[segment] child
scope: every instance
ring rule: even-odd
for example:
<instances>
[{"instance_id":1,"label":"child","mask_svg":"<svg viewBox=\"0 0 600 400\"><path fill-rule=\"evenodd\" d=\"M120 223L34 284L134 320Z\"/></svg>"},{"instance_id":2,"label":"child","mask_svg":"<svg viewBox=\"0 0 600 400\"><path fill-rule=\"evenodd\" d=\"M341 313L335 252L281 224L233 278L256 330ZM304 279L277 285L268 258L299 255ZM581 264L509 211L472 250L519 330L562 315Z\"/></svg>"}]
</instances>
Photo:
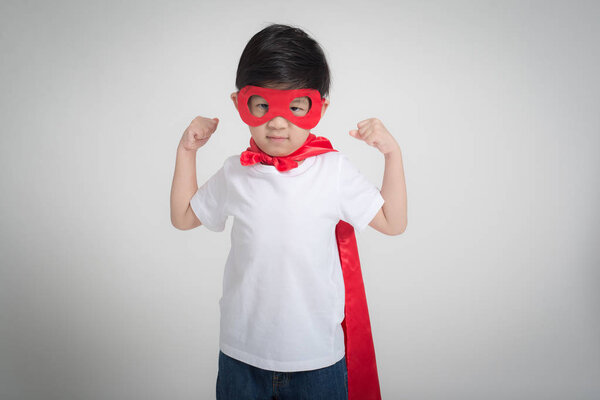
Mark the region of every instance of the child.
<instances>
[{"instance_id":1,"label":"child","mask_svg":"<svg viewBox=\"0 0 600 400\"><path fill-rule=\"evenodd\" d=\"M311 133L329 105L329 69L321 47L302 30L291 26L272 24L253 36L242 53L237 70L236 85L238 91L231 94L231 98L242 119L249 127L251 138L248 150L227 158L219 170L198 189L196 179L195 154L216 130L219 118L196 117L185 131L179 145L171 195L171 221L176 228L186 230L202 225L213 231L224 231L227 216L234 216L231 234L231 248L224 271L223 294L219 302L221 312L219 366L217 381L217 399L349 399L359 400L380 399L372 340L353 229L361 231L368 225L387 235L401 234L406 228L406 194L400 146L377 118L360 121L350 135L375 147L385 156L385 169L381 191L367 180L346 156L334 149L328 139Z\"/></svg>"}]
</instances>

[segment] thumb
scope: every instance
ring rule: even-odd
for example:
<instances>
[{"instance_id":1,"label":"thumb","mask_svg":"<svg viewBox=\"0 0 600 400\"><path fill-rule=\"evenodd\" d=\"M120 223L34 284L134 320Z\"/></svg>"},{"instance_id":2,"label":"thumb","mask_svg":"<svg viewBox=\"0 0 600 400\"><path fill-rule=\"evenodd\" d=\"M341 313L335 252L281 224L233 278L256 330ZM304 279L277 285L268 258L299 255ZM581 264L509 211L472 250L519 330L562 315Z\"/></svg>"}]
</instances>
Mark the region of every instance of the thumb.
<instances>
[{"instance_id":1,"label":"thumb","mask_svg":"<svg viewBox=\"0 0 600 400\"><path fill-rule=\"evenodd\" d=\"M213 124L210 131L215 132L219 123L219 119L216 117L214 118L212 118L211 121L213 121Z\"/></svg>"},{"instance_id":2,"label":"thumb","mask_svg":"<svg viewBox=\"0 0 600 400\"><path fill-rule=\"evenodd\" d=\"M357 138L358 135L357 130L351 130L350 129L349 134L352 136L356 138Z\"/></svg>"}]
</instances>

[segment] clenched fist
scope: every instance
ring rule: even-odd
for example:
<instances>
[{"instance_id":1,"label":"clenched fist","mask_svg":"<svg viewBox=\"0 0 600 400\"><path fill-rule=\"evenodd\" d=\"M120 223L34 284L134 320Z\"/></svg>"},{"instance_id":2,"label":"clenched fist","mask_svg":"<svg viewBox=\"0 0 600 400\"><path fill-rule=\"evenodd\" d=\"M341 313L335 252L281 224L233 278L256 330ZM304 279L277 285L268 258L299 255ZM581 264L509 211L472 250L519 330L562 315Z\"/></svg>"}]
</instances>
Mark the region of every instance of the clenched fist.
<instances>
[{"instance_id":1,"label":"clenched fist","mask_svg":"<svg viewBox=\"0 0 600 400\"><path fill-rule=\"evenodd\" d=\"M189 126L185 130L181 139L180 144L185 150L196 151L205 144L216 130L219 120L218 118L207 118L199 116L193 119Z\"/></svg>"},{"instance_id":2,"label":"clenched fist","mask_svg":"<svg viewBox=\"0 0 600 400\"><path fill-rule=\"evenodd\" d=\"M352 137L362 140L369 145L375 147L383 154L388 154L399 150L399 146L392 134L390 133L379 119L375 118L369 118L357 123L357 129L350 130L349 133Z\"/></svg>"}]
</instances>

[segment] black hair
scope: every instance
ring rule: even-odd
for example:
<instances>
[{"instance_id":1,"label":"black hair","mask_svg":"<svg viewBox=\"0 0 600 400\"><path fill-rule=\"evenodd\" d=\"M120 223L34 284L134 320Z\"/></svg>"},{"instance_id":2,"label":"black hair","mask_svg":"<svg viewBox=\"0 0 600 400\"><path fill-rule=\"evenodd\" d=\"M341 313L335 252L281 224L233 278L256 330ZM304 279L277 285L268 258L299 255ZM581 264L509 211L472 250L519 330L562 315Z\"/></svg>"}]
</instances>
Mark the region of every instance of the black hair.
<instances>
[{"instance_id":1,"label":"black hair","mask_svg":"<svg viewBox=\"0 0 600 400\"><path fill-rule=\"evenodd\" d=\"M266 87L277 85L279 89L291 89L308 88L317 89L323 97L328 97L330 88L330 73L324 52L320 45L303 30L293 26L278 24L271 24L254 35L246 45L239 60L236 77L236 86L238 90L247 85Z\"/></svg>"}]
</instances>

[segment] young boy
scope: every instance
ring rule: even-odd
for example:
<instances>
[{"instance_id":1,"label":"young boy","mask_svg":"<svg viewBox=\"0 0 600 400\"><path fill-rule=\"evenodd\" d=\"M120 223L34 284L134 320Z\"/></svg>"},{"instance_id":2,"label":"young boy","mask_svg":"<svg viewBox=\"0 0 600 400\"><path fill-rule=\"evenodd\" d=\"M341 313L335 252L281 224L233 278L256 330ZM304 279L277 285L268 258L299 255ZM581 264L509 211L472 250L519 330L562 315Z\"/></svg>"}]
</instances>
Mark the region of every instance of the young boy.
<instances>
[{"instance_id":1,"label":"young boy","mask_svg":"<svg viewBox=\"0 0 600 400\"><path fill-rule=\"evenodd\" d=\"M231 235L231 248L224 271L223 294L219 302L221 312L219 366L217 381L217 399L348 399L380 399L377 377L357 374L349 389L346 344L350 349L349 323L363 329L367 335L353 341L352 348L372 354L368 362L375 363L370 331L353 229L361 231L368 225L385 234L396 235L403 233L407 225L406 194L400 146L377 118L363 120L348 134L377 148L385 157L385 169L381 191L367 180L346 156L334 149L328 139L310 133L329 105L329 69L321 47L301 29L274 23L254 35L245 47L239 62L236 80L238 91L231 94L231 100L251 133L250 146L245 152L228 157L221 168L198 189L196 178L195 154L217 129L218 118L196 117L185 131L179 144L171 197L171 221L176 228L186 230L202 225L213 231L223 231L228 216L234 217ZM353 309L364 308L360 318L347 322L350 303L361 303ZM375 388L359 388L367 378L375 381ZM351 299L347 292L351 286L355 288ZM353 269L360 275L349 275Z\"/></svg>"}]
</instances>

